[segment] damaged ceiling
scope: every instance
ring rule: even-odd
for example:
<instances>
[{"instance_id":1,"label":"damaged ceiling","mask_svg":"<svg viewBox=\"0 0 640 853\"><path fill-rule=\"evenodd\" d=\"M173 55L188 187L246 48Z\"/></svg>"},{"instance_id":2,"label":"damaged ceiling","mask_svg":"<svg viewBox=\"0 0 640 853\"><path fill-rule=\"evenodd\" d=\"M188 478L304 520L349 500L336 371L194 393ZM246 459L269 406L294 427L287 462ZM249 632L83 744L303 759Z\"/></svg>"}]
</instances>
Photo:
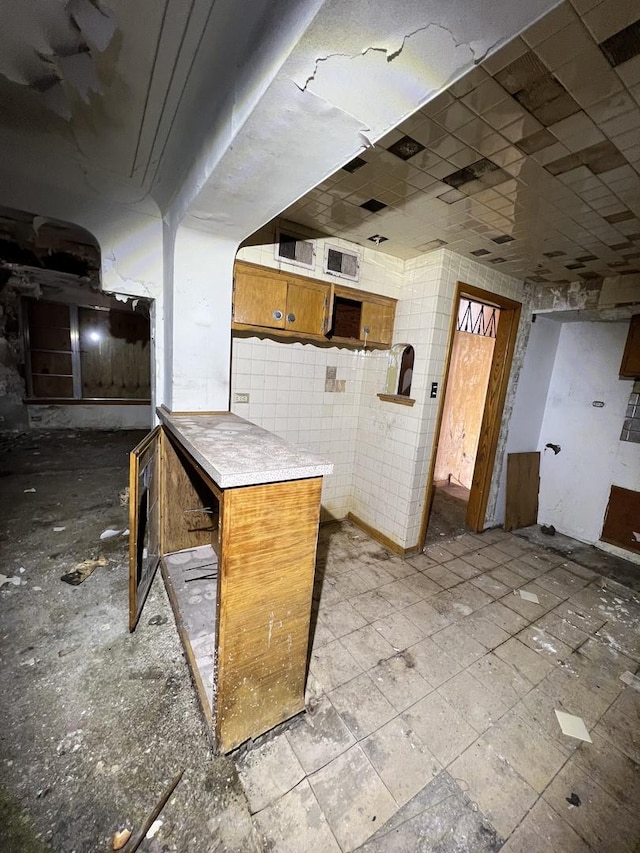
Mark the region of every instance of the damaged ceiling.
<instances>
[{"instance_id":1,"label":"damaged ceiling","mask_svg":"<svg viewBox=\"0 0 640 853\"><path fill-rule=\"evenodd\" d=\"M567 0L474 68L457 82L283 212L283 218L319 233L338 236L400 258L410 258L443 246L515 277L548 286L615 276L640 275L640 6L625 0Z\"/></svg>"}]
</instances>

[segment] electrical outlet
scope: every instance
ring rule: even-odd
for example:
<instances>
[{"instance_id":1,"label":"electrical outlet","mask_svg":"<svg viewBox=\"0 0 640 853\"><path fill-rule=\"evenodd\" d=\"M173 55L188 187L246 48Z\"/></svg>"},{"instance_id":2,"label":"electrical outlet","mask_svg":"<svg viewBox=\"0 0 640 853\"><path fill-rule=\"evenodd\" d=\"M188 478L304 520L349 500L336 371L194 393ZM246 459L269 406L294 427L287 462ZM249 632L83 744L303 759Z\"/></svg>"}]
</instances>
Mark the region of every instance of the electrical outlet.
<instances>
[{"instance_id":1,"label":"electrical outlet","mask_svg":"<svg viewBox=\"0 0 640 853\"><path fill-rule=\"evenodd\" d=\"M250 399L249 393L234 393L234 403L249 403Z\"/></svg>"}]
</instances>

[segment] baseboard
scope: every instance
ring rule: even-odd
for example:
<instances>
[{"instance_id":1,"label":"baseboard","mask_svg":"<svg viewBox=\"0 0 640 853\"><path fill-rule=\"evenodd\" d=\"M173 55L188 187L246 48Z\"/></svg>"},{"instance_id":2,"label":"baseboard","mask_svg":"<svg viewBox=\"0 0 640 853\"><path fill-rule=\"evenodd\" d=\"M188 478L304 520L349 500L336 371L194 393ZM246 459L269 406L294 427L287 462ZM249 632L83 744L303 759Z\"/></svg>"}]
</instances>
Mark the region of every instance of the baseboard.
<instances>
[{"instance_id":1,"label":"baseboard","mask_svg":"<svg viewBox=\"0 0 640 853\"><path fill-rule=\"evenodd\" d=\"M372 538L394 553L404 557L418 553L419 549L418 545L408 548L404 548L394 541L350 512L347 515L347 519L366 533Z\"/></svg>"}]
</instances>

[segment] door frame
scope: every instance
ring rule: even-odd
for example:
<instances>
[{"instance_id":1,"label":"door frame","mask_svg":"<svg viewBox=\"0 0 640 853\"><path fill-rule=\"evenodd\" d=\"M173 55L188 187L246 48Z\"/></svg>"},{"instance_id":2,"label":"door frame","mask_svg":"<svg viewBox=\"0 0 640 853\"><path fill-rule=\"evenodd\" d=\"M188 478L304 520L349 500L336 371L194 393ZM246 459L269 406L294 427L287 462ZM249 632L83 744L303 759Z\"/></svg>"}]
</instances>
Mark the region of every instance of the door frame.
<instances>
[{"instance_id":1,"label":"door frame","mask_svg":"<svg viewBox=\"0 0 640 853\"><path fill-rule=\"evenodd\" d=\"M460 298L465 296L500 308L500 314L492 359L471 487L465 524L475 532L482 532L484 524L500 429L522 307L521 303L498 294L458 281L454 296L444 371L441 386L440 400L433 441L419 540L419 549L424 548L433 497L433 480L451 363L452 352Z\"/></svg>"}]
</instances>

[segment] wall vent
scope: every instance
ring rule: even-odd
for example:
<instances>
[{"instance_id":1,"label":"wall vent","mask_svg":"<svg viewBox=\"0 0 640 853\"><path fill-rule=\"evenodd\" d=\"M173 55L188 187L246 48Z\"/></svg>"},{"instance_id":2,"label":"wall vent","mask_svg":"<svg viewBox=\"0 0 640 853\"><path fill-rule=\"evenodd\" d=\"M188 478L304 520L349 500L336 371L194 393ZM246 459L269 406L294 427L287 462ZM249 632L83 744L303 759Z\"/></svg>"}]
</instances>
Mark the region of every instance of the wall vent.
<instances>
[{"instance_id":1,"label":"wall vent","mask_svg":"<svg viewBox=\"0 0 640 853\"><path fill-rule=\"evenodd\" d=\"M354 281L358 281L360 277L360 257L357 253L338 249L328 245L325 247L324 270L325 273Z\"/></svg>"},{"instance_id":2,"label":"wall vent","mask_svg":"<svg viewBox=\"0 0 640 853\"><path fill-rule=\"evenodd\" d=\"M278 229L276 232L275 255L276 260L283 261L310 269L314 269L315 263L315 243L311 240L305 239L288 231Z\"/></svg>"}]
</instances>

